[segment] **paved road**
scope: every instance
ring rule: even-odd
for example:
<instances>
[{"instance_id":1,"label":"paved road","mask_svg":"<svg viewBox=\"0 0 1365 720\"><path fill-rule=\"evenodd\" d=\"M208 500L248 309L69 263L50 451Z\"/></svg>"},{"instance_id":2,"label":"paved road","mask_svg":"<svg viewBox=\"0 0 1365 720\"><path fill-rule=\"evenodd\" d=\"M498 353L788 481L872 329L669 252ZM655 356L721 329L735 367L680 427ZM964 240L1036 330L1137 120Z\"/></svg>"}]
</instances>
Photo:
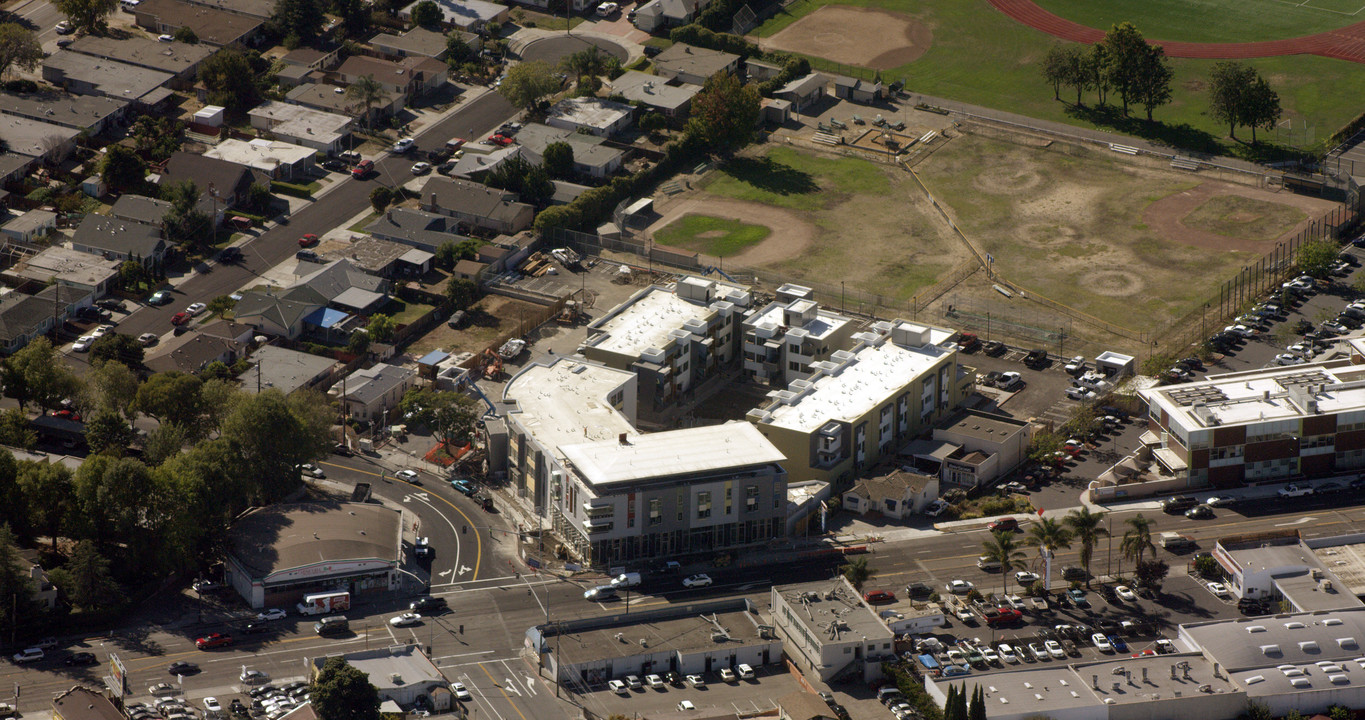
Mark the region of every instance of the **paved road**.
<instances>
[{"instance_id":1,"label":"paved road","mask_svg":"<svg viewBox=\"0 0 1365 720\"><path fill-rule=\"evenodd\" d=\"M236 265L215 265L211 272L199 274L174 289L176 301L161 307L142 307L120 323L119 333L135 336L145 332L164 333L171 328L170 318L193 302L202 302L234 292L276 265L289 259L298 250L297 238L304 233L322 234L355 215L358 209L368 206L370 193L377 183L395 187L411 179L410 167L414 161L408 157L386 155L376 161L377 173L367 180L340 179L340 186L291 216L289 225L277 226L263 233L243 247L245 261ZM483 136L516 114L516 110L499 94L489 92L469 102L445 120L423 129L416 137L418 148L423 151L435 150L453 136Z\"/></svg>"}]
</instances>

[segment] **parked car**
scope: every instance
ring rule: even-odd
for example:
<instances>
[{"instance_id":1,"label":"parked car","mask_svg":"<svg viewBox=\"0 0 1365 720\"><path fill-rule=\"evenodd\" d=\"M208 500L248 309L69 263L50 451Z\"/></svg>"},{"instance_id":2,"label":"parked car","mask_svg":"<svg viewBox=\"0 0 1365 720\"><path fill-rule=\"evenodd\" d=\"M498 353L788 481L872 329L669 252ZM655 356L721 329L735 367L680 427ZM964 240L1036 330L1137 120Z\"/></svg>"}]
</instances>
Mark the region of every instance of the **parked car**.
<instances>
[{"instance_id":1,"label":"parked car","mask_svg":"<svg viewBox=\"0 0 1365 720\"><path fill-rule=\"evenodd\" d=\"M301 236L298 240L298 246L302 248L311 247L318 244L320 238L315 234L309 233Z\"/></svg>"},{"instance_id":2,"label":"parked car","mask_svg":"<svg viewBox=\"0 0 1365 720\"><path fill-rule=\"evenodd\" d=\"M1314 492L1313 488L1309 486L1302 486L1295 484L1290 484L1278 490L1278 495L1282 498L1294 498L1308 496L1312 495Z\"/></svg>"},{"instance_id":3,"label":"parked car","mask_svg":"<svg viewBox=\"0 0 1365 720\"><path fill-rule=\"evenodd\" d=\"M391 152L401 154L408 152L414 148L415 144L415 140L409 137L405 137L396 141L391 148Z\"/></svg>"},{"instance_id":4,"label":"parked car","mask_svg":"<svg viewBox=\"0 0 1365 720\"><path fill-rule=\"evenodd\" d=\"M147 304L154 306L159 306L167 304L173 301L173 295L168 291L164 290L160 290L153 293L146 301Z\"/></svg>"},{"instance_id":5,"label":"parked car","mask_svg":"<svg viewBox=\"0 0 1365 720\"><path fill-rule=\"evenodd\" d=\"M974 585L970 582L965 580L955 579L946 584L945 588L950 594L965 595L969 593L974 589Z\"/></svg>"},{"instance_id":6,"label":"parked car","mask_svg":"<svg viewBox=\"0 0 1365 720\"><path fill-rule=\"evenodd\" d=\"M351 173L352 177L358 179L362 179L369 176L374 170L374 164L372 160L365 159L359 162L352 168Z\"/></svg>"},{"instance_id":7,"label":"parked car","mask_svg":"<svg viewBox=\"0 0 1365 720\"><path fill-rule=\"evenodd\" d=\"M682 581L683 586L687 588L695 588L706 587L712 585L714 581L708 575L703 573L690 576L686 578Z\"/></svg>"},{"instance_id":8,"label":"parked car","mask_svg":"<svg viewBox=\"0 0 1365 720\"><path fill-rule=\"evenodd\" d=\"M989 523L986 528L992 532L1012 532L1018 529L1019 524L1017 519L1013 517L1003 517Z\"/></svg>"},{"instance_id":9,"label":"parked car","mask_svg":"<svg viewBox=\"0 0 1365 720\"><path fill-rule=\"evenodd\" d=\"M1114 652L1114 648L1106 636L1100 633L1096 633L1091 636L1092 644L1102 653L1110 653Z\"/></svg>"},{"instance_id":10,"label":"parked car","mask_svg":"<svg viewBox=\"0 0 1365 720\"><path fill-rule=\"evenodd\" d=\"M191 316L184 312L179 312L172 316L171 323L174 326L180 326L190 322Z\"/></svg>"},{"instance_id":11,"label":"parked car","mask_svg":"<svg viewBox=\"0 0 1365 720\"><path fill-rule=\"evenodd\" d=\"M1004 353L1008 348L1001 342L992 340L993 341L988 341L983 344L983 352L988 355L997 356Z\"/></svg>"},{"instance_id":12,"label":"parked car","mask_svg":"<svg viewBox=\"0 0 1365 720\"><path fill-rule=\"evenodd\" d=\"M883 604L895 602L896 598L893 592L886 590L871 590L864 593L864 600L870 604Z\"/></svg>"},{"instance_id":13,"label":"parked car","mask_svg":"<svg viewBox=\"0 0 1365 720\"><path fill-rule=\"evenodd\" d=\"M159 341L159 336L154 333L147 332L140 335L137 338L140 345L147 347L152 345Z\"/></svg>"},{"instance_id":14,"label":"parked car","mask_svg":"<svg viewBox=\"0 0 1365 720\"><path fill-rule=\"evenodd\" d=\"M410 169L413 175L422 175L431 171L432 166L429 162L423 161L419 161L413 165Z\"/></svg>"},{"instance_id":15,"label":"parked car","mask_svg":"<svg viewBox=\"0 0 1365 720\"><path fill-rule=\"evenodd\" d=\"M42 648L34 647L30 647L22 650L12 656L13 662L17 664L25 664L42 661L45 657L45 653Z\"/></svg>"}]
</instances>

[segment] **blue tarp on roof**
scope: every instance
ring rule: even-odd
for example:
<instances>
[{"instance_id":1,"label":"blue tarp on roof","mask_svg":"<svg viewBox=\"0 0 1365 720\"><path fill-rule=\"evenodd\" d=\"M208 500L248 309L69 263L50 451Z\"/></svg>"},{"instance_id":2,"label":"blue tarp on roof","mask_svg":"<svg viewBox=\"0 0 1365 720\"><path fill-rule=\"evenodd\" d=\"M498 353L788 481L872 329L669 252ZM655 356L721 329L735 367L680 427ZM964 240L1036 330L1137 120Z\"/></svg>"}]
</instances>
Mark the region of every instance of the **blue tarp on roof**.
<instances>
[{"instance_id":1,"label":"blue tarp on roof","mask_svg":"<svg viewBox=\"0 0 1365 720\"><path fill-rule=\"evenodd\" d=\"M344 312L329 308L323 307L309 314L304 318L304 322L311 325L325 329L329 329L346 319L349 315Z\"/></svg>"},{"instance_id":2,"label":"blue tarp on roof","mask_svg":"<svg viewBox=\"0 0 1365 720\"><path fill-rule=\"evenodd\" d=\"M450 357L450 354L441 350L434 350L418 360L419 364L424 365L435 365Z\"/></svg>"}]
</instances>

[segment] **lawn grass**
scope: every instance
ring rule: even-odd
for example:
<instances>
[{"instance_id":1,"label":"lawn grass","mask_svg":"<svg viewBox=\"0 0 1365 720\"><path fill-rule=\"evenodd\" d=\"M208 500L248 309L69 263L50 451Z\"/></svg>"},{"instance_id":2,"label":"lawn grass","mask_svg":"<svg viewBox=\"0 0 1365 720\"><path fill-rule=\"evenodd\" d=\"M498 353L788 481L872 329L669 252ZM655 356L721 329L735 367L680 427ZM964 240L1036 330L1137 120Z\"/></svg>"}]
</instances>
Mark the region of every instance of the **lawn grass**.
<instances>
[{"instance_id":1,"label":"lawn grass","mask_svg":"<svg viewBox=\"0 0 1365 720\"><path fill-rule=\"evenodd\" d=\"M884 170L872 162L856 157L829 158L801 152L785 147L775 147L762 157L740 157L734 159L706 178L703 184L707 192L736 199L801 210L832 206L851 196L882 196L890 193L891 186Z\"/></svg>"},{"instance_id":2,"label":"lawn grass","mask_svg":"<svg viewBox=\"0 0 1365 720\"><path fill-rule=\"evenodd\" d=\"M376 219L380 214L377 210L368 214L362 219L348 228L348 231L360 233L364 232L364 228Z\"/></svg>"},{"instance_id":3,"label":"lawn grass","mask_svg":"<svg viewBox=\"0 0 1365 720\"><path fill-rule=\"evenodd\" d=\"M410 324L432 310L434 306L424 304L408 302L394 298L385 307L383 312L390 315L399 325Z\"/></svg>"},{"instance_id":4,"label":"lawn grass","mask_svg":"<svg viewBox=\"0 0 1365 720\"><path fill-rule=\"evenodd\" d=\"M1258 159L1273 159L1279 154L1269 147L1252 148L1226 139L1227 127L1208 117L1207 77L1217 60L1172 59L1175 76L1172 103L1155 110L1156 127L1136 118L1117 117L1117 113L1073 109L1074 94L1063 92L1061 101L1054 99L1053 90L1041 77L1038 62L1046 50L1059 40L1020 24L991 7L986 0L925 0L913 4L903 0L797 0L752 33L767 38L827 3L871 7L906 13L933 27L933 46L917 61L880 73L887 81L905 79L907 91L1013 112L1035 118L1139 135L1187 149ZM1316 134L1301 145L1325 145L1330 135L1356 117L1360 110L1355 98L1365 92L1365 69L1356 63L1304 55L1246 60L1265 77L1280 97L1285 119L1314 126ZM815 67L838 71L830 62L812 57ZM1094 103L1094 93L1083 96L1084 102ZM1139 29L1153 37L1157 35L1139 24ZM1230 34L1238 26L1224 23ZM1080 4L1084 0L1058 0Z\"/></svg>"},{"instance_id":5,"label":"lawn grass","mask_svg":"<svg viewBox=\"0 0 1365 720\"><path fill-rule=\"evenodd\" d=\"M1133 22L1148 38L1197 42L1242 42L1288 38L1331 30L1351 24L1359 18L1307 5L1290 4L1271 0L1107 0L1103 4L1087 0L1035 0L1039 6L1061 17L1092 27L1104 29L1123 21ZM1355 5L1351 10L1360 9L1362 3L1351 0Z\"/></svg>"},{"instance_id":6,"label":"lawn grass","mask_svg":"<svg viewBox=\"0 0 1365 720\"><path fill-rule=\"evenodd\" d=\"M1280 236L1306 217L1305 213L1296 208L1238 196L1214 196L1181 220L1183 225L1229 237L1244 238L1260 241L1268 241Z\"/></svg>"},{"instance_id":7,"label":"lawn grass","mask_svg":"<svg viewBox=\"0 0 1365 720\"><path fill-rule=\"evenodd\" d=\"M553 15L535 11L522 7L518 7L513 14L513 19L518 25L548 30L559 30L572 29L585 21L584 17L571 15L567 21L562 15Z\"/></svg>"},{"instance_id":8,"label":"lawn grass","mask_svg":"<svg viewBox=\"0 0 1365 720\"><path fill-rule=\"evenodd\" d=\"M772 231L764 226L747 224L732 220L701 215L686 215L654 235L655 241L666 245L679 247L717 257L732 257L745 248L767 238Z\"/></svg>"}]
</instances>

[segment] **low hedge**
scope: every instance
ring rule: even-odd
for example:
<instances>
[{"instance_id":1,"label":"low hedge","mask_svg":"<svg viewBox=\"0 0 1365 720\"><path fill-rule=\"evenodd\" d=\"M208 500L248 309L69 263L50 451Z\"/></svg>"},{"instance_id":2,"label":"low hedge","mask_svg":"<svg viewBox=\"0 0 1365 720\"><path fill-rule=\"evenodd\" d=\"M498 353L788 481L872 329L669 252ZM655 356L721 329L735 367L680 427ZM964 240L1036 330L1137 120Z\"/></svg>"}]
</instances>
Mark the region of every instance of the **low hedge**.
<instances>
[{"instance_id":1,"label":"low hedge","mask_svg":"<svg viewBox=\"0 0 1365 720\"><path fill-rule=\"evenodd\" d=\"M271 190L276 193L288 195L301 198L312 198L312 192L304 186L282 181L275 180L271 182Z\"/></svg>"}]
</instances>

